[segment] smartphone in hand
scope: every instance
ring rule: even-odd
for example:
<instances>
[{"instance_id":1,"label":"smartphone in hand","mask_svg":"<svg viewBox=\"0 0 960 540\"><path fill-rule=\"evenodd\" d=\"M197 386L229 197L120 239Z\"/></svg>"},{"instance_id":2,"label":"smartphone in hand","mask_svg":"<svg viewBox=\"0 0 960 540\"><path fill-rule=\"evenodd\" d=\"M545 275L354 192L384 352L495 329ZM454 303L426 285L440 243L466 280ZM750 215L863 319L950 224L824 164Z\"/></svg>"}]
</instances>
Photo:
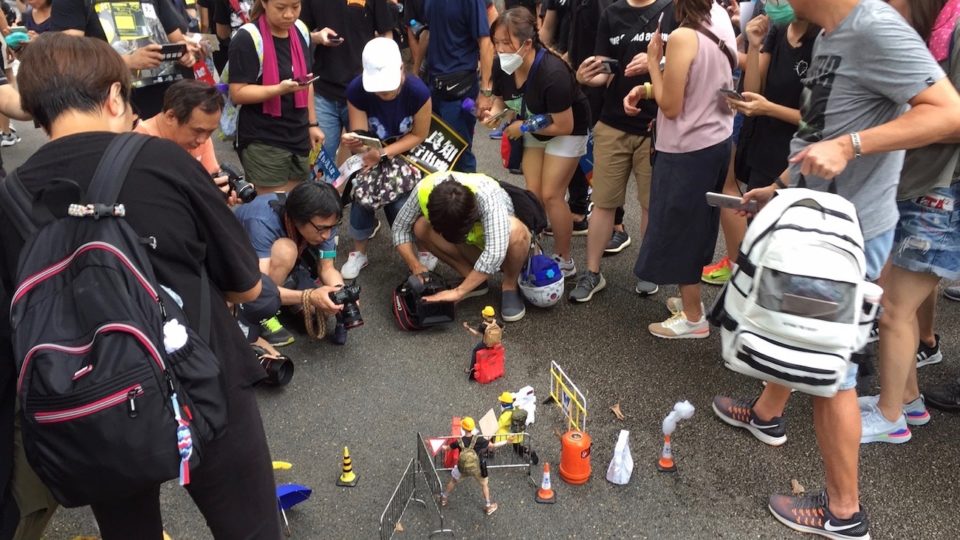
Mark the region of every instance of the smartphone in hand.
<instances>
[{"instance_id":1,"label":"smartphone in hand","mask_svg":"<svg viewBox=\"0 0 960 540\"><path fill-rule=\"evenodd\" d=\"M187 45L184 43L168 43L161 45L160 53L162 56L162 61L175 61L180 59L187 51Z\"/></svg>"},{"instance_id":2,"label":"smartphone in hand","mask_svg":"<svg viewBox=\"0 0 960 540\"><path fill-rule=\"evenodd\" d=\"M745 97L741 94L735 91L735 90L723 88L718 91L721 94L726 97L741 101L747 101Z\"/></svg>"},{"instance_id":3,"label":"smartphone in hand","mask_svg":"<svg viewBox=\"0 0 960 540\"><path fill-rule=\"evenodd\" d=\"M601 62L602 67L601 70L602 73L612 74L615 73L619 70L620 64L618 60L614 59L602 59Z\"/></svg>"},{"instance_id":4,"label":"smartphone in hand","mask_svg":"<svg viewBox=\"0 0 960 540\"><path fill-rule=\"evenodd\" d=\"M743 205L742 198L713 192L706 192L706 200L708 205L721 208L726 208L756 214L758 210L757 200L752 200Z\"/></svg>"},{"instance_id":5,"label":"smartphone in hand","mask_svg":"<svg viewBox=\"0 0 960 540\"><path fill-rule=\"evenodd\" d=\"M319 76L314 76L311 72L304 77L296 78L293 79L301 86L307 86L311 84L320 78Z\"/></svg>"}]
</instances>

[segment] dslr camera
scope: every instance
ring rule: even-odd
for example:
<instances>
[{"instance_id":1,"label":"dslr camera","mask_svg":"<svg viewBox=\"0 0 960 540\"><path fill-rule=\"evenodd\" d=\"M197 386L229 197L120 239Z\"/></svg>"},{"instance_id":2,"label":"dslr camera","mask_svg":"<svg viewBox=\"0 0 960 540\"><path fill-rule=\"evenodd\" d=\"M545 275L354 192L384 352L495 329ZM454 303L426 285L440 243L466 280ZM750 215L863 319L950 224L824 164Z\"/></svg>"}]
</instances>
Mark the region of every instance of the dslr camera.
<instances>
[{"instance_id":1,"label":"dslr camera","mask_svg":"<svg viewBox=\"0 0 960 540\"><path fill-rule=\"evenodd\" d=\"M246 181L244 175L238 173L225 165L221 165L221 171L227 175L230 188L235 192L242 203L248 203L254 200L257 195L255 187L250 182Z\"/></svg>"},{"instance_id":2,"label":"dslr camera","mask_svg":"<svg viewBox=\"0 0 960 540\"><path fill-rule=\"evenodd\" d=\"M361 288L359 284L355 283L350 285L342 287L336 291L329 293L329 297L335 304L344 306L340 315L345 328L349 330L362 326L364 323L357 302L359 301Z\"/></svg>"}]
</instances>

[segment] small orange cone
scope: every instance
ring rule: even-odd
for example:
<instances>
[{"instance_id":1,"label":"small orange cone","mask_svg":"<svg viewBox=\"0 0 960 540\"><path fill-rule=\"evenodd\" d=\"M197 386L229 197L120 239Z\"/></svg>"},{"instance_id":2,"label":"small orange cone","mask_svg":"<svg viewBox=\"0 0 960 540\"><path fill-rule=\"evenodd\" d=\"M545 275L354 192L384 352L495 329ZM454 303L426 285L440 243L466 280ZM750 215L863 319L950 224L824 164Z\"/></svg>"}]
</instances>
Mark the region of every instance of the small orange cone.
<instances>
[{"instance_id":1,"label":"small orange cone","mask_svg":"<svg viewBox=\"0 0 960 540\"><path fill-rule=\"evenodd\" d=\"M677 469L673 459L670 439L670 435L664 435L664 442L663 449L657 464L658 470L662 472L676 472Z\"/></svg>"},{"instance_id":2,"label":"small orange cone","mask_svg":"<svg viewBox=\"0 0 960 540\"><path fill-rule=\"evenodd\" d=\"M344 446L342 464L342 473L336 483L338 486L353 487L358 483L358 475L353 471L352 460L350 456L348 448Z\"/></svg>"},{"instance_id":3,"label":"small orange cone","mask_svg":"<svg viewBox=\"0 0 960 540\"><path fill-rule=\"evenodd\" d=\"M542 480L541 487L537 492L535 499L536 503L547 504L552 504L556 502L556 495L551 486L550 473L550 468L549 463L545 463Z\"/></svg>"}]
</instances>

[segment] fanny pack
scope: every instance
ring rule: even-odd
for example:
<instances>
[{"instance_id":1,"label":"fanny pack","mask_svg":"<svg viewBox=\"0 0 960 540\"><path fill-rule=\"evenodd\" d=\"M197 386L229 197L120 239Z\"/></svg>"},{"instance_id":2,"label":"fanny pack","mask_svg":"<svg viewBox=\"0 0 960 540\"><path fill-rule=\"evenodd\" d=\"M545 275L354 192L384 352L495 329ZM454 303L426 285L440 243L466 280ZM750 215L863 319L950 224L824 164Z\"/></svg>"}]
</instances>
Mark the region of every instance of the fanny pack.
<instances>
[{"instance_id":1,"label":"fanny pack","mask_svg":"<svg viewBox=\"0 0 960 540\"><path fill-rule=\"evenodd\" d=\"M476 70L471 70L439 75L434 75L432 79L432 94L444 101L455 101L460 100L467 96L477 83L477 75Z\"/></svg>"}]
</instances>

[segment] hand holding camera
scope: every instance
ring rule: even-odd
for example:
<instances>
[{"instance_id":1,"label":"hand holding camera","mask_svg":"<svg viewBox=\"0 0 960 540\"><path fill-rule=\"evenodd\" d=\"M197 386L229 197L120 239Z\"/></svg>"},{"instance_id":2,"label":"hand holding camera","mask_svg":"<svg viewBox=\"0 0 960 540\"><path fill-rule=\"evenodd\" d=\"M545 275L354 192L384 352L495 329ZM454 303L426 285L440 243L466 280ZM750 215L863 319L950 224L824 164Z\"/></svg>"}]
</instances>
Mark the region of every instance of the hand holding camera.
<instances>
[{"instance_id":1,"label":"hand holding camera","mask_svg":"<svg viewBox=\"0 0 960 540\"><path fill-rule=\"evenodd\" d=\"M214 180L223 191L223 185L216 180L223 175L226 175L228 188L230 189L226 193L229 199L230 193L234 193L241 203L248 203L255 199L257 194L254 186L250 182L246 181L243 175L236 172L225 165L221 165L221 174L215 175Z\"/></svg>"}]
</instances>

